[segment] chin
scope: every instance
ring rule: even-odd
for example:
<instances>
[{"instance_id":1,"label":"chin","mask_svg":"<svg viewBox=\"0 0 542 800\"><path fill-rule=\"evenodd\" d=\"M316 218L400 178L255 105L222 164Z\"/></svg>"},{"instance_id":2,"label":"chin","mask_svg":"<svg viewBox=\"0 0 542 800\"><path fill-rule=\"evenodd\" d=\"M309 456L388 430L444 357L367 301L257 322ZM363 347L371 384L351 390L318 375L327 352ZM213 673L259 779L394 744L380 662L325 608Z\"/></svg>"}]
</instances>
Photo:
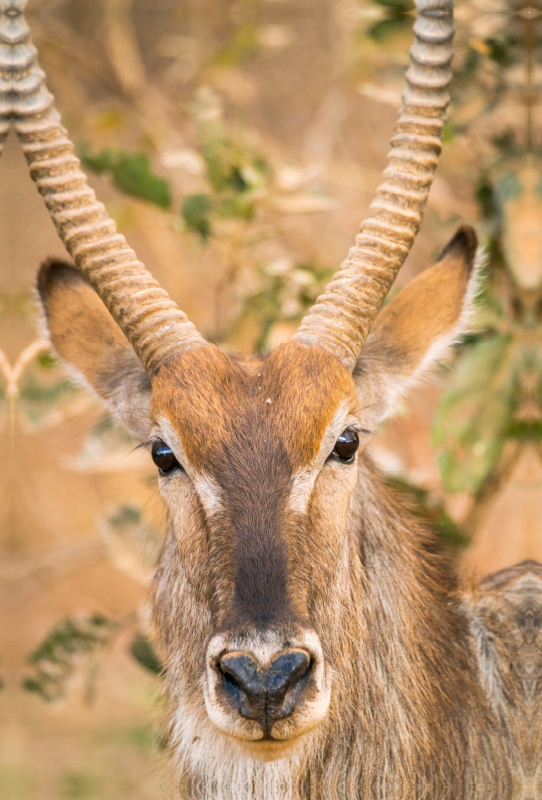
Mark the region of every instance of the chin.
<instances>
[{"instance_id":1,"label":"chin","mask_svg":"<svg viewBox=\"0 0 542 800\"><path fill-rule=\"evenodd\" d=\"M304 743L305 737L303 734L293 739L284 740L272 739L263 739L256 741L247 741L231 737L231 740L242 755L261 762L269 762L293 756L298 754Z\"/></svg>"}]
</instances>

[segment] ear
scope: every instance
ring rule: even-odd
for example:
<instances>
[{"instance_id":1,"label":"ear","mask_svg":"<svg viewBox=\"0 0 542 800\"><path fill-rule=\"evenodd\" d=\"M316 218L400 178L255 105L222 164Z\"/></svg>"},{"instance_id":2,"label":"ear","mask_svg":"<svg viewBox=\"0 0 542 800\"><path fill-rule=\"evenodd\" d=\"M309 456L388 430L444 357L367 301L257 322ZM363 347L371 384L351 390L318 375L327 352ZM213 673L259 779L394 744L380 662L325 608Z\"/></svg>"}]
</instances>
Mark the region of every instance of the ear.
<instances>
[{"instance_id":1,"label":"ear","mask_svg":"<svg viewBox=\"0 0 542 800\"><path fill-rule=\"evenodd\" d=\"M41 266L38 276L38 292L44 314L45 325L54 349L78 383L93 390L104 402L110 413L122 422L130 432L141 438L147 438L149 426L149 410L151 395L151 385L150 380L128 341L97 294L79 271L69 264L55 260L49 260Z\"/></svg>"},{"instance_id":2,"label":"ear","mask_svg":"<svg viewBox=\"0 0 542 800\"><path fill-rule=\"evenodd\" d=\"M478 241L475 231L470 226L461 226L443 251L436 264L412 280L379 314L354 370L354 378L364 412L364 423L372 430L392 412L397 401L414 384L424 377L436 364L447 356L453 344L467 331L476 292L477 271L474 267Z\"/></svg>"}]
</instances>

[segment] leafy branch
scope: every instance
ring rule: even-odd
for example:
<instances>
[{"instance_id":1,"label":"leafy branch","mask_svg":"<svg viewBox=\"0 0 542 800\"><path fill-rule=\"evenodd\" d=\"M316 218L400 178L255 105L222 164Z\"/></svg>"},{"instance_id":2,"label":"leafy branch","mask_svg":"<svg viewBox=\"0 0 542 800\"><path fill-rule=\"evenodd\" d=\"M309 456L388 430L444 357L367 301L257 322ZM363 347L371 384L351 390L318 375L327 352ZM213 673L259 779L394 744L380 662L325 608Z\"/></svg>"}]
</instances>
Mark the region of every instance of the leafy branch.
<instances>
[{"instance_id":1,"label":"leafy branch","mask_svg":"<svg viewBox=\"0 0 542 800\"><path fill-rule=\"evenodd\" d=\"M132 617L114 621L100 614L90 614L64 619L55 625L40 644L27 658L29 672L23 680L22 689L40 696L46 702L59 702L71 695L75 688L82 688L84 701L90 704L94 698L96 681L102 659L120 633L133 622ZM156 675L162 675L164 671L149 640L141 631L137 630L129 647L129 653L139 665Z\"/></svg>"}]
</instances>

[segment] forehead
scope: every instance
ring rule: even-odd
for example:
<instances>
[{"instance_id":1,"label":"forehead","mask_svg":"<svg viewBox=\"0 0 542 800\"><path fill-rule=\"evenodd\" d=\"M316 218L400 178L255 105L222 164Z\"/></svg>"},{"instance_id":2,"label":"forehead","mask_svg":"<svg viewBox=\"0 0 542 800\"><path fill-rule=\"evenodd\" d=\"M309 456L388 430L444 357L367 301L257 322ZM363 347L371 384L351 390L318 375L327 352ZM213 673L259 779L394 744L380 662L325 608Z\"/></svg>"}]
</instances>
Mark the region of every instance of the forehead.
<instances>
[{"instance_id":1,"label":"forehead","mask_svg":"<svg viewBox=\"0 0 542 800\"><path fill-rule=\"evenodd\" d=\"M259 443L280 443L293 468L312 459L317 453L326 429L339 410L355 414L358 402L351 374L330 354L321 348L293 341L279 347L268 356L255 358L232 358L213 345L207 345L184 353L164 366L153 380L153 403L151 413L154 422L165 416L181 439L187 456L196 461L206 458L212 462L213 454L239 441L256 448Z\"/></svg>"}]
</instances>

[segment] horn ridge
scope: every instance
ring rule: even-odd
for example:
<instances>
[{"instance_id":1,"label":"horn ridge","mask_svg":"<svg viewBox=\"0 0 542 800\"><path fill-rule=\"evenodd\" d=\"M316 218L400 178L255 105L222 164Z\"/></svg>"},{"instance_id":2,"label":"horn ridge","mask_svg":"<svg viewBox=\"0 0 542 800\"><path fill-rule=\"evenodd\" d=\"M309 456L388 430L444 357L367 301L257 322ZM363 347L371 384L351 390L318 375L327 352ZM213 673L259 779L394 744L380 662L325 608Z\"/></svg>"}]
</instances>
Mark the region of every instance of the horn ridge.
<instances>
[{"instance_id":1,"label":"horn ridge","mask_svg":"<svg viewBox=\"0 0 542 800\"><path fill-rule=\"evenodd\" d=\"M419 228L441 150L441 141L446 109L449 102L448 87L451 79L452 41L454 33L452 16L453 0L416 0L417 18L414 27L415 40L410 52L411 64L406 74L406 85L383 179L348 256L324 291L302 321L294 338L305 343L320 345L335 354L349 370L353 370L371 326L397 274L411 248Z\"/></svg>"},{"instance_id":2,"label":"horn ridge","mask_svg":"<svg viewBox=\"0 0 542 800\"><path fill-rule=\"evenodd\" d=\"M5 97L11 98L10 119L19 139L29 167L31 176L44 200L59 235L78 268L83 272L129 340L148 373L153 375L165 360L181 351L206 344L195 327L140 262L90 187L54 105L54 98L45 86L45 75L38 65L36 48L31 44L29 30L23 15L25 0L1 0L2 20L0 26L0 113L9 103L4 101L3 89L6 72L11 73L11 86ZM3 129L4 116L0 116L0 142ZM6 47L12 54L6 57Z\"/></svg>"}]
</instances>

